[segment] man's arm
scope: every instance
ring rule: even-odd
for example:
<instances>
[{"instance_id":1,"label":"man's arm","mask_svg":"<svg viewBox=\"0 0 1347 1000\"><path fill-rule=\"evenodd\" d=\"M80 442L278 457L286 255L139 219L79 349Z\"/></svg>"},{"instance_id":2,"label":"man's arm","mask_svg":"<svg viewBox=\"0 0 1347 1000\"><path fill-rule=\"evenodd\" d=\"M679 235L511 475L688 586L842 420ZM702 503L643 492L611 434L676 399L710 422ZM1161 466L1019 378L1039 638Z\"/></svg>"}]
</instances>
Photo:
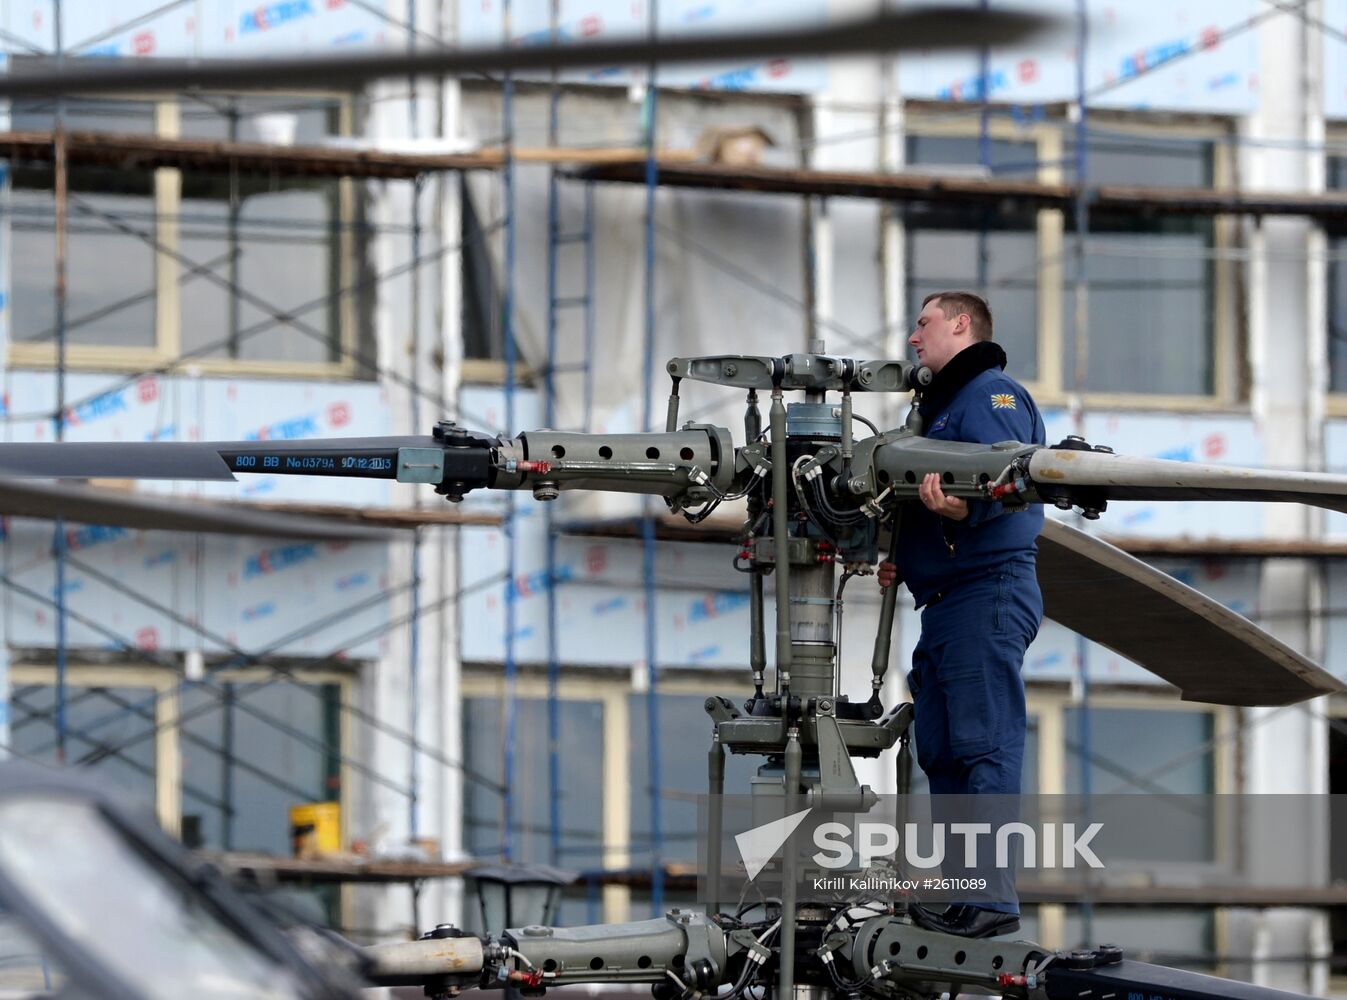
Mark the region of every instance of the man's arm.
<instances>
[{"instance_id":1,"label":"man's arm","mask_svg":"<svg viewBox=\"0 0 1347 1000\"><path fill-rule=\"evenodd\" d=\"M991 444L1012 440L1028 443L1042 443L1043 436L1041 424L1036 418L1036 407L1025 392L1008 379L997 379L978 389L962 408L957 434L959 440L974 443ZM1006 512L1003 504L993 501L976 500L966 504L965 516L943 515L972 527L1000 516ZM927 502L930 509L945 513ZM947 504L955 498L942 497Z\"/></svg>"}]
</instances>

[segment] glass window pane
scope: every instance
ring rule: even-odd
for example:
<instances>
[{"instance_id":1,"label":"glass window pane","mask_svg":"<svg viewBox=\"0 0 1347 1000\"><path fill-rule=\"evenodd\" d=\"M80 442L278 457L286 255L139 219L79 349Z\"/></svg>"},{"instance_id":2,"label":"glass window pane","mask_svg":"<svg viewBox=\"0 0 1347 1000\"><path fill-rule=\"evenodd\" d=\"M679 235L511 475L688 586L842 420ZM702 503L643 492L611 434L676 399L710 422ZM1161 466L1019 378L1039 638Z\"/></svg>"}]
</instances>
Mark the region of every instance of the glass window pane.
<instances>
[{"instance_id":1,"label":"glass window pane","mask_svg":"<svg viewBox=\"0 0 1347 1000\"><path fill-rule=\"evenodd\" d=\"M61 108L63 124L68 131L95 131L128 134L148 134L154 132L154 102L150 100L96 99L66 97ZM13 101L10 112L11 128L16 131L51 131L55 125L56 98L21 98ZM15 57L15 64L22 62L22 57Z\"/></svg>"},{"instance_id":2,"label":"glass window pane","mask_svg":"<svg viewBox=\"0 0 1347 1000\"><path fill-rule=\"evenodd\" d=\"M1347 239L1340 235L1330 235L1328 242L1329 261L1327 266L1328 300L1328 346L1330 362L1329 391L1335 393L1347 391L1347 265Z\"/></svg>"},{"instance_id":3,"label":"glass window pane","mask_svg":"<svg viewBox=\"0 0 1347 1000\"><path fill-rule=\"evenodd\" d=\"M1089 793L1096 795L1127 793L1173 794L1211 794L1214 790L1214 758L1211 742L1214 731L1214 717L1211 712L1102 708L1081 709L1073 707L1066 709L1064 719L1067 754L1066 791L1070 794L1084 793L1082 760L1089 759Z\"/></svg>"},{"instance_id":4,"label":"glass window pane","mask_svg":"<svg viewBox=\"0 0 1347 1000\"><path fill-rule=\"evenodd\" d=\"M65 762L95 771L98 781L123 793L128 800L152 811L155 803L156 754L155 749L157 693L146 687L91 687L67 685L65 703ZM11 695L10 746L16 756L52 765L58 764L55 685L14 685Z\"/></svg>"},{"instance_id":5,"label":"glass window pane","mask_svg":"<svg viewBox=\"0 0 1347 1000\"><path fill-rule=\"evenodd\" d=\"M907 291L910 313L915 317L925 296L941 291L972 290L986 298L993 315L994 338L1008 354L1008 374L1028 382L1038 377L1037 344L1037 236L1034 230L1019 232L974 231L967 229L923 229L909 221L907 235L908 282Z\"/></svg>"},{"instance_id":6,"label":"glass window pane","mask_svg":"<svg viewBox=\"0 0 1347 1000\"><path fill-rule=\"evenodd\" d=\"M190 263L181 273L182 349L202 357L290 363L336 363L343 359L342 317L349 316L357 327L368 321L372 291L352 289L343 299L341 290L360 281L358 265L366 243L359 200L353 195L348 217L343 217L343 186L339 180L251 174L210 175L194 172L184 176L180 223L180 252ZM184 99L181 109L181 134L187 138L273 143L320 144L339 131L341 101L333 97L296 95L278 96L207 94ZM293 322L278 322L277 314L293 316ZM351 330L351 340L359 340L359 330Z\"/></svg>"},{"instance_id":7,"label":"glass window pane","mask_svg":"<svg viewBox=\"0 0 1347 1000\"><path fill-rule=\"evenodd\" d=\"M151 171L77 168L68 171L66 334L68 345L154 346L154 266L155 212ZM14 343L52 343L56 338L54 173L50 166L21 166L14 169L11 193L11 283L14 305L12 339ZM146 134L154 133L153 101L65 99L61 118L67 130ZM55 127L55 99L35 98L15 101L11 110L11 127L18 131L49 131Z\"/></svg>"},{"instance_id":8,"label":"glass window pane","mask_svg":"<svg viewBox=\"0 0 1347 1000\"><path fill-rule=\"evenodd\" d=\"M1023 210L1006 211L956 206L904 206L903 213L906 236L907 283L906 292L910 316L915 317L926 295L945 290L969 290L986 297L994 318L994 339L1004 348L1009 358L1008 373L1025 382L1038 378L1037 330L1038 246L1036 213ZM984 154L976 137L912 136L907 143L907 163L920 167L966 166L976 170ZM1036 169L1036 144L998 140L989 143L991 170L998 175L1033 174Z\"/></svg>"},{"instance_id":9,"label":"glass window pane","mask_svg":"<svg viewBox=\"0 0 1347 1000\"><path fill-rule=\"evenodd\" d=\"M206 357L289 362L334 362L341 359L340 306L342 236L339 181L287 178L265 183L256 179L198 176L185 186L181 217L181 252L192 266L184 266L182 278L183 351ZM276 313L293 315L295 322L278 322ZM231 295L231 285L245 294ZM208 273L191 273L194 266Z\"/></svg>"},{"instance_id":10,"label":"glass window pane","mask_svg":"<svg viewBox=\"0 0 1347 1000\"><path fill-rule=\"evenodd\" d=\"M184 841L213 849L261 851L286 856L291 854L289 807L303 803L340 800L340 688L336 685L305 685L281 681L235 683L218 681L199 686L184 686L181 697L182 733Z\"/></svg>"},{"instance_id":11,"label":"glass window pane","mask_svg":"<svg viewBox=\"0 0 1347 1000\"><path fill-rule=\"evenodd\" d=\"M1140 709L1069 708L1064 712L1067 794L1090 794L1091 815L1105 824L1099 847L1115 860L1141 866L1209 863L1215 859L1214 772L1213 736L1214 715L1199 711L1161 711ZM1147 794L1145 824L1127 822L1137 811L1118 796L1130 794Z\"/></svg>"},{"instance_id":12,"label":"glass window pane","mask_svg":"<svg viewBox=\"0 0 1347 1000\"><path fill-rule=\"evenodd\" d=\"M1036 145L1032 142L1018 142L992 138L984 147L978 137L956 136L914 135L908 137L906 144L906 157L908 165L922 167L939 166L975 170L986 168L992 173L1003 176L1019 174L1034 175L1038 169Z\"/></svg>"},{"instance_id":13,"label":"glass window pane","mask_svg":"<svg viewBox=\"0 0 1347 1000\"><path fill-rule=\"evenodd\" d=\"M463 250L461 257L463 296L461 311L465 359L498 360L504 358L504 337L499 282L492 257L488 213L489 197L480 184L474 184L465 173L460 176L460 192L462 200L461 238Z\"/></svg>"},{"instance_id":14,"label":"glass window pane","mask_svg":"<svg viewBox=\"0 0 1347 1000\"><path fill-rule=\"evenodd\" d=\"M1065 921L1064 942L1067 948L1082 947L1093 948L1104 942L1113 943L1122 948L1127 958L1204 972L1214 972L1214 915L1212 910L1193 911L1176 909L1093 907L1087 936L1080 908L1068 907Z\"/></svg>"},{"instance_id":15,"label":"glass window pane","mask_svg":"<svg viewBox=\"0 0 1347 1000\"><path fill-rule=\"evenodd\" d=\"M697 862L699 835L697 798L708 794L708 754L714 727L704 708L704 695L660 694L659 703L660 790L662 855L664 861ZM652 842L650 747L647 698L643 693L629 696L630 739L629 744L631 831L633 863L639 865L649 858ZM750 779L767 759L726 753L725 786L726 794L741 795L749 793Z\"/></svg>"},{"instance_id":16,"label":"glass window pane","mask_svg":"<svg viewBox=\"0 0 1347 1000\"><path fill-rule=\"evenodd\" d=\"M572 870L602 867L603 747L603 705L599 702L562 700L558 702L561 786L556 797L560 807L560 865ZM513 859L517 861L551 863L551 804L554 796L550 786L548 751L548 703L545 699L517 699L513 794L515 814ZM500 783L503 773L503 700L495 698L466 698L463 703L464 760L469 772ZM480 858L500 857L502 850L503 799L497 790L469 779L465 784L465 840L468 853Z\"/></svg>"},{"instance_id":17,"label":"glass window pane","mask_svg":"<svg viewBox=\"0 0 1347 1000\"><path fill-rule=\"evenodd\" d=\"M71 171L67 223L67 286L65 315L67 344L152 347L155 343L154 268L155 213L149 173L114 180L108 171ZM56 338L55 205L51 170L22 169L15 172L11 196L12 280L15 343L53 343Z\"/></svg>"},{"instance_id":18,"label":"glass window pane","mask_svg":"<svg viewBox=\"0 0 1347 1000\"><path fill-rule=\"evenodd\" d=\"M1204 187L1213 184L1215 143L1207 139L1178 136L1147 136L1139 133L1111 134L1105 129L1093 129L1087 144L1086 174L1090 185L1142 185L1162 187ZM1067 177L1075 177L1077 148L1073 133L1068 133L1063 145Z\"/></svg>"},{"instance_id":19,"label":"glass window pane","mask_svg":"<svg viewBox=\"0 0 1347 1000\"><path fill-rule=\"evenodd\" d=\"M1076 252L1074 218L1068 212L1063 259L1063 389L1099 392L1208 395L1215 391L1215 308L1214 227L1212 219L1146 216L1092 212L1083 250L1087 309L1084 365L1080 365L1075 284L1081 263ZM1213 143L1204 139L1129 136L1091 138L1086 169L1089 184L1208 187L1213 183ZM1069 176L1075 173L1075 143L1065 143Z\"/></svg>"},{"instance_id":20,"label":"glass window pane","mask_svg":"<svg viewBox=\"0 0 1347 1000\"><path fill-rule=\"evenodd\" d=\"M1347 392L1347 229L1340 223L1328 222L1325 227L1328 239L1328 254L1327 271L1328 347L1330 367L1329 392ZM1347 190L1347 158L1329 156L1327 160L1327 185L1330 190Z\"/></svg>"},{"instance_id":21,"label":"glass window pane","mask_svg":"<svg viewBox=\"0 0 1347 1000\"><path fill-rule=\"evenodd\" d=\"M1085 259L1087 315L1086 361L1083 386L1077 372L1078 346L1074 287L1078 262L1072 249L1066 252L1063 296L1064 388L1103 392L1208 395L1214 391L1214 271L1210 257L1213 235L1211 220L1189 220L1186 226L1157 227L1146 232L1096 231L1087 236ZM1091 226L1098 231L1112 220L1091 218Z\"/></svg>"},{"instance_id":22,"label":"glass window pane","mask_svg":"<svg viewBox=\"0 0 1347 1000\"><path fill-rule=\"evenodd\" d=\"M255 95L202 94L183 96L180 108L180 132L183 137L248 142L278 143L285 140L302 145L315 145L338 133L340 99L328 96L285 95L281 96Z\"/></svg>"}]
</instances>

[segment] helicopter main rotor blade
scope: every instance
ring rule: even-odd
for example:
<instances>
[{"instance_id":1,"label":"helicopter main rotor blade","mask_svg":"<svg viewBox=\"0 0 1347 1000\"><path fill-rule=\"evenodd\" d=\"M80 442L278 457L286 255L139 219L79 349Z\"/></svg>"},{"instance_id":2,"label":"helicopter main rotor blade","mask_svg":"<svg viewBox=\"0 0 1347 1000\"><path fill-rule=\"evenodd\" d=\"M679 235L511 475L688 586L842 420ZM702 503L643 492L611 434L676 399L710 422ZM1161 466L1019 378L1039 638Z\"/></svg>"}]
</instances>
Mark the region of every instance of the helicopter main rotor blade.
<instances>
[{"instance_id":1,"label":"helicopter main rotor blade","mask_svg":"<svg viewBox=\"0 0 1347 1000\"><path fill-rule=\"evenodd\" d=\"M243 505L225 505L177 496L157 496L65 483L52 483L23 480L0 480L0 515L49 520L61 518L77 523L107 525L146 530L179 531L323 541L365 540L386 541L396 536L390 529L319 516L258 509Z\"/></svg>"},{"instance_id":2,"label":"helicopter main rotor blade","mask_svg":"<svg viewBox=\"0 0 1347 1000\"><path fill-rule=\"evenodd\" d=\"M262 59L196 60L141 59L132 61L97 59L66 60L58 67L53 59L10 61L8 74L0 76L0 97L39 96L112 90L177 91L196 87L230 89L340 86L346 90L379 78L495 72L561 70L628 65L691 63L728 59L754 61L772 57L998 46L1021 42L1055 24L1054 19L1039 13L935 5L882 13L874 17L825 26L746 32L722 32L654 39L637 38L543 46L471 48Z\"/></svg>"},{"instance_id":3,"label":"helicopter main rotor blade","mask_svg":"<svg viewBox=\"0 0 1347 1000\"><path fill-rule=\"evenodd\" d=\"M443 444L428 436L273 441L191 442L0 443L0 482L10 478L109 478L186 480L233 480L235 472L397 479L399 450L409 448L425 448L443 452Z\"/></svg>"},{"instance_id":4,"label":"helicopter main rotor blade","mask_svg":"<svg viewBox=\"0 0 1347 1000\"><path fill-rule=\"evenodd\" d=\"M1344 690L1342 682L1247 619L1183 583L1091 535L1049 518L1039 538L1038 579L1043 594L1045 616L1133 661L1178 687L1184 700L1236 706L1281 706Z\"/></svg>"},{"instance_id":5,"label":"helicopter main rotor blade","mask_svg":"<svg viewBox=\"0 0 1347 1000\"><path fill-rule=\"evenodd\" d=\"M1044 447L1034 452L1029 461L1029 474L1036 484L1049 493L1054 486L1099 488L1108 500L1242 500L1266 502L1296 502L1347 513L1347 475L1264 470L1118 455L1106 452Z\"/></svg>"}]
</instances>

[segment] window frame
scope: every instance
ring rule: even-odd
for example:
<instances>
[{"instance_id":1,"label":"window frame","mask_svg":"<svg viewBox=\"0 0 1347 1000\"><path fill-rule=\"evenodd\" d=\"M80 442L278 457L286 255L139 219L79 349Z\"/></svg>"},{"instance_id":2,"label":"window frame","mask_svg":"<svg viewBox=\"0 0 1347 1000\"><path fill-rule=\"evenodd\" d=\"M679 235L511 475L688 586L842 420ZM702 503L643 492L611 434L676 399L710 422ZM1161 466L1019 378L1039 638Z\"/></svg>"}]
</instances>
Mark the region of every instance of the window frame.
<instances>
[{"instance_id":1,"label":"window frame","mask_svg":"<svg viewBox=\"0 0 1347 1000\"><path fill-rule=\"evenodd\" d=\"M1182 701L1174 693L1158 691L1152 694L1133 689L1092 687L1089 702L1089 708L1204 713L1213 716L1213 794L1228 794L1238 792L1235 750L1232 744L1235 722L1233 709ZM1065 787L1066 762L1065 709L1080 707L1080 701L1066 684L1031 681L1027 686L1027 711L1040 717L1039 786L1042 794L1067 794Z\"/></svg>"},{"instance_id":2,"label":"window frame","mask_svg":"<svg viewBox=\"0 0 1347 1000\"><path fill-rule=\"evenodd\" d=\"M1156 711L1204 711L1213 716L1213 794L1230 794L1238 791L1237 742L1234 738L1238 720L1234 709L1180 701L1175 695L1124 689L1092 688L1089 703L1090 708L1125 709ZM1031 682L1026 685L1026 705L1028 714L1037 716L1039 741L1039 794L1066 795L1066 709L1081 705L1071 686L1050 682ZM1064 947L1066 938L1067 905L1046 903L1039 906L1040 938L1047 947ZM1228 937L1227 909L1215 907L1213 918L1213 936L1219 949ZM1234 862L1233 847L1218 835L1211 867L1229 866Z\"/></svg>"},{"instance_id":3,"label":"window frame","mask_svg":"<svg viewBox=\"0 0 1347 1000\"><path fill-rule=\"evenodd\" d=\"M567 664L556 688L559 700L600 702L603 706L602 748L604 796L602 822L604 867L609 870L624 870L632 865L631 781L633 764L628 753L630 726L629 697L643 692L644 667L638 665L626 672L607 667L586 667ZM674 673L660 676L660 693L704 696L710 687L735 700L753 693L746 671L727 672L709 671L693 677ZM456 711L463 712L469 698L504 698L509 688L498 667L483 663L464 663ZM632 887L612 884L602 887L602 909L604 922L623 922L632 919ZM515 683L516 698L546 700L549 694L546 674L521 672ZM466 761L466 746L460 743L459 758ZM460 714L458 728L461 740L464 730ZM710 745L710 723L708 718L708 750Z\"/></svg>"},{"instance_id":4,"label":"window frame","mask_svg":"<svg viewBox=\"0 0 1347 1000\"><path fill-rule=\"evenodd\" d=\"M183 800L182 751L179 690L186 681L183 674L170 668L138 664L107 665L71 664L66 669L66 687L105 687L142 688L155 693L155 810L158 823L170 835L180 838ZM354 729L344 712L340 714L338 748L341 755L340 824L342 843L348 842L353 789L359 777L351 763L354 758ZM336 685L342 705L350 704L357 678L345 672L301 667L284 676L289 682L311 686ZM56 665L18 662L9 666L9 683L55 687ZM276 671L263 667L219 668L208 673L212 681L263 684L281 676Z\"/></svg>"},{"instance_id":5,"label":"window frame","mask_svg":"<svg viewBox=\"0 0 1347 1000\"><path fill-rule=\"evenodd\" d=\"M73 664L66 669L66 688L91 688L98 687L141 688L154 693L155 811L159 825L172 836L180 837L182 796L179 748L177 733L179 675L170 670L146 665L108 666ZM57 671L55 665L36 665L19 662L9 666L9 684L55 687Z\"/></svg>"},{"instance_id":6,"label":"window frame","mask_svg":"<svg viewBox=\"0 0 1347 1000\"><path fill-rule=\"evenodd\" d=\"M1222 412L1248 413L1249 401L1241 397L1237 379L1239 340L1235 325L1238 316L1236 263L1225 253L1235 247L1239 220L1226 215L1213 218L1212 356L1213 388L1211 395L1081 392L1066 390L1064 380L1065 319L1071 290L1062 264L1071 244L1064 210L1045 208L1037 210L1038 266L1037 317L1038 378L1024 384L1042 407L1068 407L1078 400L1091 409L1154 410L1209 413ZM1212 142L1213 189L1234 188L1235 154L1229 142L1236 122L1222 118L1180 119L1171 115L1152 116L1091 111L1092 118L1106 122L1109 130L1151 137L1158 135ZM1062 115L1021 125L1000 115L989 122L988 133L992 139L1036 143L1038 152L1037 182L1060 185L1066 181L1062 160L1069 123ZM971 139L979 136L979 124L974 114L951 116L948 105L913 104L908 107L903 134Z\"/></svg>"},{"instance_id":7,"label":"window frame","mask_svg":"<svg viewBox=\"0 0 1347 1000\"><path fill-rule=\"evenodd\" d=\"M358 348L358 310L354 295L342 295L337 302L339 362L311 362L183 357L181 353L183 318L179 282L183 267L174 254L180 252L179 215L182 205L182 172L177 168L154 168L153 177L154 236L159 248L154 250L154 346L67 345L66 367L80 371L131 372L155 370L167 373L187 371L204 375L318 379L355 379L360 373L355 358ZM340 288L350 288L357 279L359 245L351 226L357 205L358 191L354 177L337 178L339 226L337 274ZM57 366L56 344L17 344L5 341L5 366L18 370L48 370ZM345 137L354 134L354 96L342 91L281 91L264 91L265 97L317 99L332 99L337 106L338 134ZM181 106L177 99L153 101L155 137L179 139L181 132ZM125 100L154 100L141 94L128 94Z\"/></svg>"}]
</instances>

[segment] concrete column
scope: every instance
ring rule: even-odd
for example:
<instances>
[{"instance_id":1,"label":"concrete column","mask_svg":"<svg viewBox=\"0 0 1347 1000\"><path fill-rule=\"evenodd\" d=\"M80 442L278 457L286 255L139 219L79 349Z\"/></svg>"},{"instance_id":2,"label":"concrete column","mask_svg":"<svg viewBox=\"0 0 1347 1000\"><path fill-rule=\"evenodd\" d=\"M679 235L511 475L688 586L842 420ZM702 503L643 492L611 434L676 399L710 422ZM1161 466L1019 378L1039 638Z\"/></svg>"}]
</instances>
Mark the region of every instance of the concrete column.
<instances>
[{"instance_id":1,"label":"concrete column","mask_svg":"<svg viewBox=\"0 0 1347 1000\"><path fill-rule=\"evenodd\" d=\"M1312 468L1319 464L1324 391L1326 313L1322 265L1311 260L1323 242L1313 222L1302 218L1278 218L1250 222L1249 318L1253 413L1268 449L1267 462L1281 467ZM1308 23L1322 16L1322 3L1310 0L1303 18L1285 13L1259 25L1261 105L1246 122L1243 175L1252 190L1299 192L1323 190L1322 150L1310 145L1323 138L1321 35ZM1326 793L1326 726L1307 711L1252 709L1244 717L1249 732L1240 750L1247 793ZM1255 956L1246 972L1257 982L1298 992L1312 988L1306 965L1259 960L1259 956L1307 955L1323 934L1323 916L1304 909L1233 913L1229 919L1229 952ZM1269 632L1312 657L1322 649L1316 624L1322 589L1317 565L1303 560L1268 559L1263 565L1259 599ZM1327 862L1327 828L1316 824L1282 823L1275 829L1246 828L1246 865L1254 881L1271 866L1285 873L1289 858L1302 858L1303 877L1314 883L1324 878ZM1316 537L1321 531L1318 513L1295 505L1271 504L1264 508L1265 535L1278 540L1301 541Z\"/></svg>"},{"instance_id":2,"label":"concrete column","mask_svg":"<svg viewBox=\"0 0 1347 1000\"><path fill-rule=\"evenodd\" d=\"M410 730L412 703L409 631L404 627L391 631L381 645L381 655L363 676L361 706L382 722L402 732ZM407 377L412 373L413 361L410 321L411 282L408 275L377 285L374 312L376 355L381 367ZM355 831L369 837L372 850L401 848L410 838L410 803L404 792L359 776ZM357 926L388 931L412 928L413 916L410 891L398 887L358 888ZM396 96L406 91L407 81L398 79L372 87L367 133L377 141L404 141L409 132L407 103ZM410 786L411 754L407 742L367 726L362 732L361 757L376 771L403 790ZM402 182L372 183L367 190L369 217L375 226L405 228L410 218L410 186ZM410 242L404 232L393 233L377 227L369 247L375 273L384 273L410 258ZM392 434L413 434L412 402L406 388L387 382L385 390ZM405 586L411 575L411 545L401 540L388 545L386 577L390 588ZM404 617L411 608L406 592L400 592L389 601L389 617ZM392 502L399 507L415 504L415 488L393 485ZM408 12L406 4L392 3L388 13L404 21ZM424 923L427 916L418 913L419 922Z\"/></svg>"},{"instance_id":3,"label":"concrete column","mask_svg":"<svg viewBox=\"0 0 1347 1000\"><path fill-rule=\"evenodd\" d=\"M440 380L443 408L434 418L452 418L458 415L463 359L461 250L440 257L438 311L434 328L443 360ZM450 759L463 762L463 745L459 602L448 603L437 617L437 646L441 659L437 673L438 690L432 693L440 708L438 744ZM442 767L439 815L443 854L447 860L465 857L463 819L465 810L463 771ZM435 233L438 246L459 245L462 231L459 174L446 172L438 177L438 222ZM460 530L446 527L437 533L439 541L434 557L440 576L436 592L446 596L457 593L461 586L459 555ZM462 136L461 89L457 79L445 79L439 85L439 135L445 142L457 142ZM464 903L461 881L445 881L440 887L442 898L429 901L441 906L442 920L462 924ZM440 33L448 45L457 45L458 0L442 0L440 6Z\"/></svg>"},{"instance_id":4,"label":"concrete column","mask_svg":"<svg viewBox=\"0 0 1347 1000\"><path fill-rule=\"evenodd\" d=\"M366 732L362 750L371 767L390 782L416 794L415 811L408 793L363 779L356 829L380 832L377 842L398 851L413 838L438 844L443 857L462 858L462 772L452 763L462 761L460 671L457 619L458 558L456 530L447 528L422 529L419 547L409 539L389 545L386 576L392 589L410 582L415 572L420 581L416 630L407 624L390 632L379 659L366 674L364 707L394 732ZM385 384L392 434L425 434L455 410L461 359L458 257L452 253L377 287L375 336L380 367L408 381ZM372 242L373 269L381 273L408 263L416 252L425 259L460 237L457 177L425 178L419 190L410 182L375 183L368 189L370 217L399 232L380 232ZM388 143L457 137L460 122L458 84L418 79L408 100L408 80L391 80L372 89L367 134ZM423 886L415 912L408 887L362 891L355 915L359 926L386 929L416 926L420 930L461 917L461 885L451 880L432 880ZM456 0L405 0L391 5L389 15L417 26L416 48L432 47L437 36L452 44L457 22ZM426 487L393 486L394 506L431 507L445 502ZM390 599L390 618L405 618L414 610L410 592L399 592ZM420 225L419 242L408 231L414 216Z\"/></svg>"}]
</instances>

